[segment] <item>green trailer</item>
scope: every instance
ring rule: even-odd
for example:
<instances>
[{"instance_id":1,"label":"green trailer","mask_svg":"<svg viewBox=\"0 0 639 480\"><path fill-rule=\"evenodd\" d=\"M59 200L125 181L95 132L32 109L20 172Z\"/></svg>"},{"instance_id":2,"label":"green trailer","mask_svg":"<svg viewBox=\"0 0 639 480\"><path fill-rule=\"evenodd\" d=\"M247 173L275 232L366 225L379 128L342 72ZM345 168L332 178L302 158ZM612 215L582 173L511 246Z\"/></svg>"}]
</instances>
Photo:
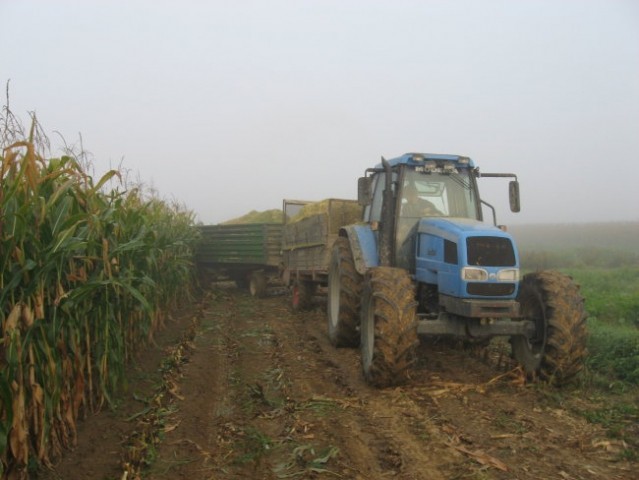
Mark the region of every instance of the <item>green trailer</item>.
<instances>
[{"instance_id":1,"label":"green trailer","mask_svg":"<svg viewBox=\"0 0 639 480\"><path fill-rule=\"evenodd\" d=\"M215 277L224 276L234 281L241 288L248 288L253 296L264 296L269 279L279 277L282 258L281 254L282 224L266 223L256 223L258 224L204 225L198 226L201 237L196 250L196 260L199 270L209 279L212 273Z\"/></svg>"}]
</instances>

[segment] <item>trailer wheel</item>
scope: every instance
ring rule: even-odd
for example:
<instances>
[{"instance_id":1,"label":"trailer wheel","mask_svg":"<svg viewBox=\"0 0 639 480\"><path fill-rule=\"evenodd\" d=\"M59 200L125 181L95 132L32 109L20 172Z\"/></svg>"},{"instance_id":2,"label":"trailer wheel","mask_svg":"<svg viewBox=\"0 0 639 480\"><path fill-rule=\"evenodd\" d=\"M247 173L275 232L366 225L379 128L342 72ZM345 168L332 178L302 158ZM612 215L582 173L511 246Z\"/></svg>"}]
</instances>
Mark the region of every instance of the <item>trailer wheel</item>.
<instances>
[{"instance_id":1,"label":"trailer wheel","mask_svg":"<svg viewBox=\"0 0 639 480\"><path fill-rule=\"evenodd\" d=\"M362 365L365 378L369 384L381 388L404 383L409 379L410 370L415 361L418 340L417 331L415 289L412 281L406 271L402 269L386 267L377 267L370 270L365 280L362 302L361 335L361 351Z\"/></svg>"},{"instance_id":2,"label":"trailer wheel","mask_svg":"<svg viewBox=\"0 0 639 480\"><path fill-rule=\"evenodd\" d=\"M310 309L312 305L312 300L318 284L310 281L297 280L293 282L292 293L292 307L294 311L302 311Z\"/></svg>"},{"instance_id":3,"label":"trailer wheel","mask_svg":"<svg viewBox=\"0 0 639 480\"><path fill-rule=\"evenodd\" d=\"M338 237L334 243L329 267L327 316L328 324L328 335L331 342L335 347L357 347L360 341L359 330L360 299L362 284L362 276L356 271L349 241L347 237Z\"/></svg>"},{"instance_id":4,"label":"trailer wheel","mask_svg":"<svg viewBox=\"0 0 639 480\"><path fill-rule=\"evenodd\" d=\"M247 274L241 273L243 274L234 274L231 278L235 283L237 288L241 290L245 290L249 288L249 280L246 275Z\"/></svg>"},{"instance_id":5,"label":"trailer wheel","mask_svg":"<svg viewBox=\"0 0 639 480\"><path fill-rule=\"evenodd\" d=\"M249 278L249 291L251 295L255 297L262 298L266 296L267 284L267 279L265 274L261 271L255 271L257 272L252 272Z\"/></svg>"},{"instance_id":6,"label":"trailer wheel","mask_svg":"<svg viewBox=\"0 0 639 480\"><path fill-rule=\"evenodd\" d=\"M555 271L543 271L525 275L522 281L519 294L522 316L526 319L534 321L537 330L531 339L520 336L511 338L513 355L528 374L537 376L556 385L567 383L582 370L587 352L586 345L587 341L586 316L583 297L579 294L579 288L569 276Z\"/></svg>"}]
</instances>

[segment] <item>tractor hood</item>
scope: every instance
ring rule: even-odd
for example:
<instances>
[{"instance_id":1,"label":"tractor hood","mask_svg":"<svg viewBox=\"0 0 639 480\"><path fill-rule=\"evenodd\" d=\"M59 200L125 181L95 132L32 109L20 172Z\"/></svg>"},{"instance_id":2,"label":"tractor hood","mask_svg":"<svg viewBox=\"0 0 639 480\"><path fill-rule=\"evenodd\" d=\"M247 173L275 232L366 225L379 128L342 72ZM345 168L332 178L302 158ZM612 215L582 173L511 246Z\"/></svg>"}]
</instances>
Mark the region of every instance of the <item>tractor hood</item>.
<instances>
[{"instance_id":1,"label":"tractor hood","mask_svg":"<svg viewBox=\"0 0 639 480\"><path fill-rule=\"evenodd\" d=\"M438 285L440 293L463 298L515 298L519 274L519 260L515 243L511 235L494 226L474 220L462 218L426 218L420 220L417 227L416 278L424 282Z\"/></svg>"},{"instance_id":2,"label":"tractor hood","mask_svg":"<svg viewBox=\"0 0 639 480\"><path fill-rule=\"evenodd\" d=\"M461 237L479 235L485 235L501 237L512 238L509 234L495 226L472 219L462 218L434 217L436 218L425 218L420 220L418 227L418 233L426 233L439 236L455 242Z\"/></svg>"}]
</instances>

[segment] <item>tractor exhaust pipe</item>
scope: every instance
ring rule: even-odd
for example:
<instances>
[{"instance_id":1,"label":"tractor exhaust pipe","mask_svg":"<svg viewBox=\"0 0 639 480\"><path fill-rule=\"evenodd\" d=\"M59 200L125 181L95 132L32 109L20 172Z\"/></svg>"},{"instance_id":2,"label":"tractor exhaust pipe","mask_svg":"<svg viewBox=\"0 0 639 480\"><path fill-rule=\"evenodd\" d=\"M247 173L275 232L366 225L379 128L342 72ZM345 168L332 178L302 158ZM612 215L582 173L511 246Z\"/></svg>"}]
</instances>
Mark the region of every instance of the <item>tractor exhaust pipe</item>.
<instances>
[{"instance_id":1,"label":"tractor exhaust pipe","mask_svg":"<svg viewBox=\"0 0 639 480\"><path fill-rule=\"evenodd\" d=\"M395 203L394 193L392 189L392 170L390 164L383 156L381 160L385 173L385 183L382 206L381 218L379 230L379 258L381 266L394 266L394 233Z\"/></svg>"}]
</instances>

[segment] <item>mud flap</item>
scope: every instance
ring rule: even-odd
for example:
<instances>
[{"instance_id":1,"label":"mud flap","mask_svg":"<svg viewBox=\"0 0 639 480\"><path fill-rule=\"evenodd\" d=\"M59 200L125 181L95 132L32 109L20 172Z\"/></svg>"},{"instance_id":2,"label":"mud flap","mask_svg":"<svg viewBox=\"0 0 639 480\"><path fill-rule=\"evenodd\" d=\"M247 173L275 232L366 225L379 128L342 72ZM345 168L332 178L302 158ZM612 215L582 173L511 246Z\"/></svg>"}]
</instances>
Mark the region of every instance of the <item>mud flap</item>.
<instances>
[{"instance_id":1,"label":"mud flap","mask_svg":"<svg viewBox=\"0 0 639 480\"><path fill-rule=\"evenodd\" d=\"M340 235L348 238L353 256L356 271L361 275L365 274L369 268L379 266L379 258L377 246L377 233L372 230L370 225L351 225L344 227L340 230Z\"/></svg>"}]
</instances>

